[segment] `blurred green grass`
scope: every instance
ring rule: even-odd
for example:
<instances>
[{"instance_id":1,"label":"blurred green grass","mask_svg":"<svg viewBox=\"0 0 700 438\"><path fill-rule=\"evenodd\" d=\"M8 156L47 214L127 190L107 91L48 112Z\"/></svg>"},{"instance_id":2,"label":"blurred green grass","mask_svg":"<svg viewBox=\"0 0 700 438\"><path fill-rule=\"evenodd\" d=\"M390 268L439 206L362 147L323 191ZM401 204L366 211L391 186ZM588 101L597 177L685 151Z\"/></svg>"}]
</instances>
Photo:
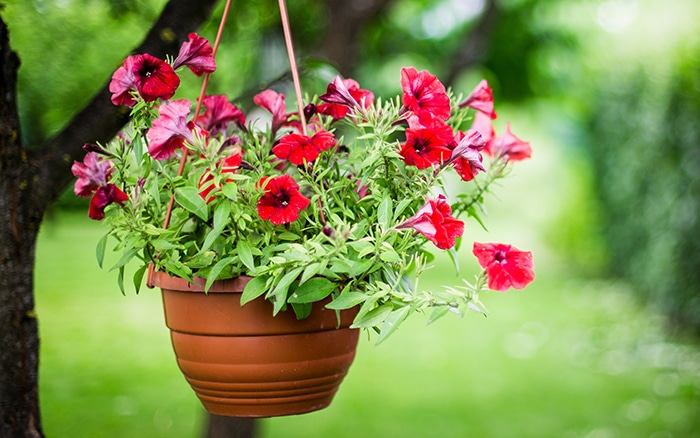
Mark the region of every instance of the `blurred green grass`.
<instances>
[{"instance_id":1,"label":"blurred green grass","mask_svg":"<svg viewBox=\"0 0 700 438\"><path fill-rule=\"evenodd\" d=\"M425 328L425 318L411 320L379 347L363 335L355 362L331 407L312 414L261 421L261 437L346 437L365 436L452 437L475 436L504 437L581 437L700 436L700 348L667 338L658 315L639 307L624 285L601 281L569 280L562 270L539 265L537 281L524 291L513 291L507 294L489 293L482 298L493 313L486 319L474 313L463 319L447 317ZM164 323L158 291L145 289L139 294L120 295L113 274L96 268L93 248L103 229L80 213L61 212L43 224L37 254L36 295L41 337L40 394L46 436L95 437L199 437L204 426L204 412L177 369ZM450 267L438 262L439 267L428 274L424 288L444 281Z\"/></svg>"},{"instance_id":2,"label":"blurred green grass","mask_svg":"<svg viewBox=\"0 0 700 438\"><path fill-rule=\"evenodd\" d=\"M467 241L504 241L534 252L537 278L526 290L484 294L481 298L492 313L486 318L474 313L462 319L450 315L427 327L422 316L410 319L387 341L376 347L376 337L362 336L355 361L330 408L315 413L260 421L260 437L519 437L613 438L640 437L700 437L700 345L665 335L663 318L653 309L642 308L627 285L581 275L581 264L594 266L600 250L586 220L567 220L586 204L571 194L582 192L582 180L571 169L570 157L552 143L557 134L539 130L562 126L561 115L545 108L525 111L506 109L517 135L533 143L534 159L518 164L512 175L497 192L499 200L489 204L488 234L471 223L467 228L461 262L464 276L477 271ZM41 336L40 399L47 437L201 437L206 414L178 370L163 318L159 292L147 289L120 295L115 274L97 268L94 246L105 230L82 213L59 211L44 221L37 248L36 297ZM420 285L426 289L459 282L448 258L438 257ZM563 244L560 228L571 234Z\"/></svg>"}]
</instances>

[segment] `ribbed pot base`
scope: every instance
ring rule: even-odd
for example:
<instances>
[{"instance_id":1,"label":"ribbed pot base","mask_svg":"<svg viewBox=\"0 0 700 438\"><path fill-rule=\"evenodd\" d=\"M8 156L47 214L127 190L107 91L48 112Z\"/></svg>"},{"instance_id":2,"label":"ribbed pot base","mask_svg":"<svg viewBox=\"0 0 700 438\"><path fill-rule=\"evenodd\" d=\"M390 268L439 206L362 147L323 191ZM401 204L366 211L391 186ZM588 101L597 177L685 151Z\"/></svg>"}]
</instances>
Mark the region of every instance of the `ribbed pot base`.
<instances>
[{"instance_id":1,"label":"ribbed pot base","mask_svg":"<svg viewBox=\"0 0 700 438\"><path fill-rule=\"evenodd\" d=\"M324 408L330 404L354 358L359 334L358 330L349 328L355 313L351 311L341 312L340 326L335 311L325 309L321 303L316 303L310 317L299 321L292 311L282 312L273 318L271 304L261 298L240 307L240 294L249 279L245 277L215 282L207 295L203 293L202 282L195 284L157 272L153 278L153 284L162 288L166 324L170 328L172 342L179 367L208 412L219 415L242 417L267 417L306 413Z\"/></svg>"}]
</instances>

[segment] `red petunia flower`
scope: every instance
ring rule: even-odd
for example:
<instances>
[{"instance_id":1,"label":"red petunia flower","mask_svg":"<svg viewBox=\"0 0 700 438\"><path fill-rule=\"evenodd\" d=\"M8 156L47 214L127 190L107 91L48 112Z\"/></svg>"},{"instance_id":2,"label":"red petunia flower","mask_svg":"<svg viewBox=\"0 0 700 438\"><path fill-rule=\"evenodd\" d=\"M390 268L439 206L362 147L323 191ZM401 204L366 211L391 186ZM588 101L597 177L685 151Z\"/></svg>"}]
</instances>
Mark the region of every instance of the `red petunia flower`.
<instances>
[{"instance_id":1,"label":"red petunia flower","mask_svg":"<svg viewBox=\"0 0 700 438\"><path fill-rule=\"evenodd\" d=\"M457 238L462 236L465 223L451 216L451 208L443 195L439 195L437 199L429 200L415 215L396 227L397 229L412 228L422 234L440 249L448 249L454 247Z\"/></svg>"},{"instance_id":2,"label":"red petunia flower","mask_svg":"<svg viewBox=\"0 0 700 438\"><path fill-rule=\"evenodd\" d=\"M460 176L463 181L471 181L479 172L487 171L482 164L483 158L480 152L483 148L485 144L480 133L476 130L470 129L465 136L461 131L455 138L457 144L446 164L452 164Z\"/></svg>"},{"instance_id":3,"label":"red petunia flower","mask_svg":"<svg viewBox=\"0 0 700 438\"><path fill-rule=\"evenodd\" d=\"M123 204L125 202L129 199L127 195L114 184L108 183L97 188L89 204L88 216L94 220L100 220L104 218L104 209L109 205L113 203Z\"/></svg>"},{"instance_id":4,"label":"red petunia flower","mask_svg":"<svg viewBox=\"0 0 700 438\"><path fill-rule=\"evenodd\" d=\"M109 91L112 93L111 100L114 105L133 106L136 102L129 91L136 89L136 81L133 72L133 68L134 60L140 55L133 55L127 57L124 61L122 66L117 69L112 76L109 86Z\"/></svg>"},{"instance_id":5,"label":"red petunia flower","mask_svg":"<svg viewBox=\"0 0 700 438\"><path fill-rule=\"evenodd\" d=\"M468 97L459 104L459 108L469 107L481 112L486 115L491 119L496 119L497 115L494 109L494 105L492 91L487 82L488 81L482 79L482 80L476 87Z\"/></svg>"},{"instance_id":6,"label":"red petunia flower","mask_svg":"<svg viewBox=\"0 0 700 438\"><path fill-rule=\"evenodd\" d=\"M149 142L148 149L150 155L155 159L160 160L164 160L168 158L173 154L175 150L182 147L184 141L193 142L194 138L191 128L191 124L187 121L191 107L191 103L187 100L182 99L168 102L163 102L158 109L159 113L159 117L152 121L152 126L147 132L147 137Z\"/></svg>"},{"instance_id":7,"label":"red petunia flower","mask_svg":"<svg viewBox=\"0 0 700 438\"><path fill-rule=\"evenodd\" d=\"M530 158L532 154L532 150L529 142L526 142L513 135L510 129L510 124L508 123L506 127L506 133L502 136L496 137L491 145L492 154L496 156L502 156L508 161L521 161Z\"/></svg>"},{"instance_id":8,"label":"red petunia flower","mask_svg":"<svg viewBox=\"0 0 700 438\"><path fill-rule=\"evenodd\" d=\"M173 64L173 69L176 69L183 65L188 67L196 76L201 76L205 73L213 73L216 69L216 63L213 55L213 51L212 47L207 39L200 36L193 32L188 35L188 41L182 44L178 55Z\"/></svg>"},{"instance_id":9,"label":"red petunia flower","mask_svg":"<svg viewBox=\"0 0 700 438\"><path fill-rule=\"evenodd\" d=\"M214 176L213 172L217 171L221 174L234 174L240 166L242 161L240 153L236 153L226 158L220 160L215 171L208 169L200 178L198 185L200 190L199 193L202 198L208 203L214 200L214 196L209 194L213 191L212 190L220 188L221 184L213 182ZM231 177L226 177L225 182L233 181Z\"/></svg>"},{"instance_id":10,"label":"red petunia flower","mask_svg":"<svg viewBox=\"0 0 700 438\"><path fill-rule=\"evenodd\" d=\"M453 141L454 137L451 128L443 122L430 128L410 129L406 129L406 142L402 144L399 152L406 164L415 166L419 169L424 169L434 165L440 165L449 159L452 152L449 146Z\"/></svg>"},{"instance_id":11,"label":"red petunia flower","mask_svg":"<svg viewBox=\"0 0 700 438\"><path fill-rule=\"evenodd\" d=\"M111 161L107 160L100 160L99 155L95 152L87 152L82 163L75 161L71 168L72 174L78 178L74 185L74 192L78 197L88 198L101 186L106 184L113 170Z\"/></svg>"},{"instance_id":12,"label":"red petunia flower","mask_svg":"<svg viewBox=\"0 0 700 438\"><path fill-rule=\"evenodd\" d=\"M521 251L509 244L491 243L486 244L475 242L473 246L473 253L477 258L480 265L485 269L488 279L488 287L493 290L503 292L507 291L511 286L515 289L521 289L534 280L535 276L534 271L534 265L531 251Z\"/></svg>"},{"instance_id":13,"label":"red petunia flower","mask_svg":"<svg viewBox=\"0 0 700 438\"><path fill-rule=\"evenodd\" d=\"M206 131L213 135L221 132L225 132L229 123L233 121L240 127L245 127L245 115L241 109L230 103L225 95L215 95L213 96L206 96L203 100L203 104L206 110L197 120L197 125Z\"/></svg>"},{"instance_id":14,"label":"red petunia flower","mask_svg":"<svg viewBox=\"0 0 700 438\"><path fill-rule=\"evenodd\" d=\"M132 71L135 81L136 89L146 102L150 102L160 98L164 100L170 99L174 94L180 83L180 79L173 69L171 65L164 61L148 54L142 54L135 57L133 61Z\"/></svg>"},{"instance_id":15,"label":"red petunia flower","mask_svg":"<svg viewBox=\"0 0 700 438\"><path fill-rule=\"evenodd\" d=\"M419 72L413 67L401 69L401 82L403 93L403 105L422 120L428 117L433 117L444 121L450 117L450 101L444 86L437 78L426 71Z\"/></svg>"},{"instance_id":16,"label":"red petunia flower","mask_svg":"<svg viewBox=\"0 0 700 438\"><path fill-rule=\"evenodd\" d=\"M325 94L318 97L326 103L318 105L318 110L321 114L330 115L336 120L340 119L348 115L354 110L362 111L363 108L367 108L371 106L374 100L374 96L372 92L364 89L360 89L359 85L354 79L343 79L338 75L334 81L329 84Z\"/></svg>"},{"instance_id":17,"label":"red petunia flower","mask_svg":"<svg viewBox=\"0 0 700 438\"><path fill-rule=\"evenodd\" d=\"M254 103L270 112L272 115L271 130L273 134L288 121L289 116L286 112L285 96L276 92L273 90L265 90L255 96L254 97Z\"/></svg>"},{"instance_id":18,"label":"red petunia flower","mask_svg":"<svg viewBox=\"0 0 700 438\"><path fill-rule=\"evenodd\" d=\"M268 220L275 225L279 225L293 222L298 218L300 211L306 208L311 201L299 192L299 187L295 180L289 175L283 175L275 177L264 177L257 183L258 187L264 188L264 194L257 203L258 215L264 220Z\"/></svg>"},{"instance_id":19,"label":"red petunia flower","mask_svg":"<svg viewBox=\"0 0 700 438\"><path fill-rule=\"evenodd\" d=\"M277 144L272 149L273 154L282 160L286 159L295 165L300 165L314 161L319 156L320 152L326 150L335 145L336 142L333 134L324 130L320 130L310 137L294 133L288 134L281 138Z\"/></svg>"}]
</instances>

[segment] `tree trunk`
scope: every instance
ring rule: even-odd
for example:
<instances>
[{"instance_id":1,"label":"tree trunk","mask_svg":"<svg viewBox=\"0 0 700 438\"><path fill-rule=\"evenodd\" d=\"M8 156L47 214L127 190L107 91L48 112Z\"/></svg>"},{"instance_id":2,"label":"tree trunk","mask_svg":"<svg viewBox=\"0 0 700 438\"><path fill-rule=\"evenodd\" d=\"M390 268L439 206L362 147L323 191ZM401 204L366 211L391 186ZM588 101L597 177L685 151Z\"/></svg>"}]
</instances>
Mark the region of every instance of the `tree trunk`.
<instances>
[{"instance_id":1,"label":"tree trunk","mask_svg":"<svg viewBox=\"0 0 700 438\"><path fill-rule=\"evenodd\" d=\"M0 437L43 437L38 396L38 369L39 343L37 319L34 309L33 281L36 239L44 212L72 180L70 169L72 161L82 159L82 144L112 138L123 125L128 113L111 104L107 85L87 107L73 118L63 131L39 147L28 149L23 146L17 107L17 73L20 63L18 56L11 50L7 26L0 17L0 290ZM137 51L162 56L166 53L176 54L180 43L210 15L217 0L171 0ZM164 38L167 34L175 37Z\"/></svg>"}]
</instances>

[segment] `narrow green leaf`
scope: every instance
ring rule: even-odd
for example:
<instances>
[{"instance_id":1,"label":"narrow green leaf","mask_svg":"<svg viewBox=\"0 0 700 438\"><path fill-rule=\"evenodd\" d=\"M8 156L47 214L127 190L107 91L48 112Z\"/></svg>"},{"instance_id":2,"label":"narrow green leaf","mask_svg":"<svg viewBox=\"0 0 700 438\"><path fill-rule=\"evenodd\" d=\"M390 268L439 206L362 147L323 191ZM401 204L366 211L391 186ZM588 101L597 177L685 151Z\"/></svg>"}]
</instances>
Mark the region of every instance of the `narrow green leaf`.
<instances>
[{"instance_id":1,"label":"narrow green leaf","mask_svg":"<svg viewBox=\"0 0 700 438\"><path fill-rule=\"evenodd\" d=\"M256 269L252 252L251 248L247 241L243 240L240 240L237 245L237 249L239 257L242 263L255 275Z\"/></svg>"},{"instance_id":2,"label":"narrow green leaf","mask_svg":"<svg viewBox=\"0 0 700 438\"><path fill-rule=\"evenodd\" d=\"M303 284L315 275L319 273L324 266L324 264L317 262L310 264L306 266L303 272L302 276L300 280L300 284Z\"/></svg>"},{"instance_id":3,"label":"narrow green leaf","mask_svg":"<svg viewBox=\"0 0 700 438\"><path fill-rule=\"evenodd\" d=\"M297 268L286 273L277 284L268 297L273 299L273 315L275 315L286 305L289 287L298 277L301 273L303 268Z\"/></svg>"},{"instance_id":4,"label":"narrow green leaf","mask_svg":"<svg viewBox=\"0 0 700 438\"><path fill-rule=\"evenodd\" d=\"M332 282L325 278L321 277L317 277L309 280L294 290L288 300L289 303L311 303L322 300L332 293L337 288L337 284Z\"/></svg>"},{"instance_id":5,"label":"narrow green leaf","mask_svg":"<svg viewBox=\"0 0 700 438\"><path fill-rule=\"evenodd\" d=\"M205 284L205 292L207 292L213 283L218 277L221 272L235 260L235 257L228 257L221 260L215 264L212 268Z\"/></svg>"},{"instance_id":6,"label":"narrow green leaf","mask_svg":"<svg viewBox=\"0 0 700 438\"><path fill-rule=\"evenodd\" d=\"M101 268L103 267L104 257L106 249L107 239L108 241L109 234L106 234L98 241L96 249L96 256L99 267Z\"/></svg>"},{"instance_id":7,"label":"narrow green leaf","mask_svg":"<svg viewBox=\"0 0 700 438\"><path fill-rule=\"evenodd\" d=\"M208 208L206 203L200 195L198 190L193 187L182 187L175 190L175 201L182 207L195 215L204 221L208 221Z\"/></svg>"},{"instance_id":8,"label":"narrow green leaf","mask_svg":"<svg viewBox=\"0 0 700 438\"><path fill-rule=\"evenodd\" d=\"M114 270L118 268L122 268L138 253L139 249L140 248L131 248L129 249L124 251L124 252L122 256L118 262L110 269L110 271Z\"/></svg>"},{"instance_id":9,"label":"narrow green leaf","mask_svg":"<svg viewBox=\"0 0 700 438\"><path fill-rule=\"evenodd\" d=\"M125 294L124 281L124 266L120 266L119 269L117 279L118 287L119 287L122 294L123 295L127 295Z\"/></svg>"},{"instance_id":10,"label":"narrow green leaf","mask_svg":"<svg viewBox=\"0 0 700 438\"><path fill-rule=\"evenodd\" d=\"M137 295L140 291L140 290L143 280L144 275L147 269L148 265L142 265L141 267L136 270L133 277L133 281L136 293Z\"/></svg>"},{"instance_id":11,"label":"narrow green leaf","mask_svg":"<svg viewBox=\"0 0 700 438\"><path fill-rule=\"evenodd\" d=\"M408 316L413 309L409 306L405 306L395 310L391 312L387 318L384 321L380 327L380 334L376 344L379 344L388 338L392 334L396 331L402 322L405 321Z\"/></svg>"},{"instance_id":12,"label":"narrow green leaf","mask_svg":"<svg viewBox=\"0 0 700 438\"><path fill-rule=\"evenodd\" d=\"M216 238L220 236L225 227L231 222L230 211L230 203L225 201L219 203L214 212L213 227L211 231L207 235L199 252L202 253L210 248L216 239Z\"/></svg>"},{"instance_id":13,"label":"narrow green leaf","mask_svg":"<svg viewBox=\"0 0 700 438\"><path fill-rule=\"evenodd\" d=\"M324 307L335 310L342 310L351 308L361 303L366 299L366 294L359 292L343 292L336 298L330 303Z\"/></svg>"},{"instance_id":14,"label":"narrow green leaf","mask_svg":"<svg viewBox=\"0 0 700 438\"><path fill-rule=\"evenodd\" d=\"M240 302L241 302L241 306L257 298L262 295L266 292L267 277L255 277L248 282L242 294Z\"/></svg>"},{"instance_id":15,"label":"narrow green leaf","mask_svg":"<svg viewBox=\"0 0 700 438\"><path fill-rule=\"evenodd\" d=\"M390 228L390 222L393 216L392 213L392 201L389 196L385 196L380 203L377 213L378 217L378 221L384 230Z\"/></svg>"},{"instance_id":16,"label":"narrow green leaf","mask_svg":"<svg viewBox=\"0 0 700 438\"><path fill-rule=\"evenodd\" d=\"M362 316L358 316L355 320L351 326L351 328L370 328L381 325L389 315L392 311L391 305L383 305L373 309Z\"/></svg>"}]
</instances>

